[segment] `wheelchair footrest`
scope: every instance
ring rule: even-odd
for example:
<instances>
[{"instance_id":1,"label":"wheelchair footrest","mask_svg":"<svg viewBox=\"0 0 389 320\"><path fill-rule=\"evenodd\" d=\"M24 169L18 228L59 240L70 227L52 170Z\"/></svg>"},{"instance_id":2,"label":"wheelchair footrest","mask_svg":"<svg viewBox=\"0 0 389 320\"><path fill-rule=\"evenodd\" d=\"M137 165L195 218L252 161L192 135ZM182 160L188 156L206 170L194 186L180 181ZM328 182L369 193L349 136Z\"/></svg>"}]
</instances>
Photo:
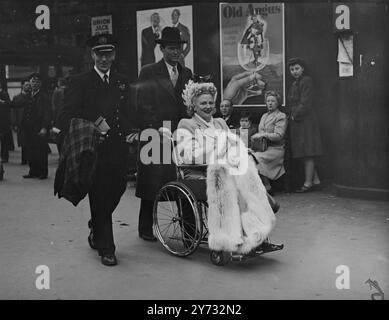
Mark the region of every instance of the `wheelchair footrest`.
<instances>
[{"instance_id":1,"label":"wheelchair footrest","mask_svg":"<svg viewBox=\"0 0 389 320\"><path fill-rule=\"evenodd\" d=\"M257 254L261 254L270 252L282 250L284 248L284 244L273 244L269 242L265 242L263 243L255 249L255 253Z\"/></svg>"}]
</instances>

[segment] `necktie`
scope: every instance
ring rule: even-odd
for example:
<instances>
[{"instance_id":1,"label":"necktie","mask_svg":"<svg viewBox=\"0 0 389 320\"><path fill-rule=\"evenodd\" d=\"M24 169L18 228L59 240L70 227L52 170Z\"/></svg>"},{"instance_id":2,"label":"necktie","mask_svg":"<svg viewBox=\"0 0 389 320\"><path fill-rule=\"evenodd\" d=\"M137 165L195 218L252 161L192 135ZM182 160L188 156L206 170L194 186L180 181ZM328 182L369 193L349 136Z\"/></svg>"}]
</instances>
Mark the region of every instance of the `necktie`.
<instances>
[{"instance_id":1,"label":"necktie","mask_svg":"<svg viewBox=\"0 0 389 320\"><path fill-rule=\"evenodd\" d=\"M175 87L178 79L178 72L176 66L173 66L172 69L171 79L173 86L174 87Z\"/></svg>"},{"instance_id":2,"label":"necktie","mask_svg":"<svg viewBox=\"0 0 389 320\"><path fill-rule=\"evenodd\" d=\"M106 74L104 74L103 79L104 77L104 81L103 82L106 87L108 87L109 84L108 79L108 75Z\"/></svg>"}]
</instances>

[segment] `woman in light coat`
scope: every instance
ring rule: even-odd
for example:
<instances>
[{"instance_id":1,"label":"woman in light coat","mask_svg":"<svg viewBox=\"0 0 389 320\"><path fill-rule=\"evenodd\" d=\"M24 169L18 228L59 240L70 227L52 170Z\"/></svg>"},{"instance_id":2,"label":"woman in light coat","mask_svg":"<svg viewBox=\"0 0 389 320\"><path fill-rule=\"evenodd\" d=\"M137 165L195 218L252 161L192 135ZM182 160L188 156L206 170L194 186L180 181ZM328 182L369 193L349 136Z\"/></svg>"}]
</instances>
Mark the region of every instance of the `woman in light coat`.
<instances>
[{"instance_id":1,"label":"woman in light coat","mask_svg":"<svg viewBox=\"0 0 389 320\"><path fill-rule=\"evenodd\" d=\"M284 165L285 143L285 135L287 127L287 123L286 114L280 111L279 108L281 101L280 95L274 91L267 91L265 94L265 100L268 111L261 118L258 128L258 132L251 138L253 142L257 139L264 137L268 140L268 148L263 152L255 152L254 155L257 160L257 168L268 192L271 193L271 189L270 180L278 180L285 172Z\"/></svg>"},{"instance_id":2,"label":"woman in light coat","mask_svg":"<svg viewBox=\"0 0 389 320\"><path fill-rule=\"evenodd\" d=\"M248 150L238 136L230 132L227 125L223 119L212 117L215 111L216 87L211 83L195 83L190 80L183 93L184 101L192 115L191 119L182 119L179 123L176 137L177 143L176 149L179 163L190 164L208 164L207 173L195 172L187 172L186 179L206 179L206 184L208 203L208 228L209 232L208 243L210 249L217 251L226 251L242 253L247 253L263 245L268 244L266 240L275 224L275 217L272 209L268 201L266 190L259 177L253 159L248 156Z\"/></svg>"}]
</instances>

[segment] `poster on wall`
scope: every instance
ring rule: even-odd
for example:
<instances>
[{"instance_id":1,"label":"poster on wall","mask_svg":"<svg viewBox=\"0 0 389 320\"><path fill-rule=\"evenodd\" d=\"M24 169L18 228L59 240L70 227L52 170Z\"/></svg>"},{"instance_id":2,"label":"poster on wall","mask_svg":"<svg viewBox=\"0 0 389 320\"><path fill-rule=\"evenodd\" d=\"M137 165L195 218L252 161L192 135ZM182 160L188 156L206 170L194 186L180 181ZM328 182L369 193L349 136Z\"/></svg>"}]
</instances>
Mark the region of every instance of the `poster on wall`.
<instances>
[{"instance_id":1,"label":"poster on wall","mask_svg":"<svg viewBox=\"0 0 389 320\"><path fill-rule=\"evenodd\" d=\"M161 8L137 11L137 32L138 74L142 66L159 61L162 57L162 53L159 46L155 42L155 40L160 38L162 31L166 26L179 28L180 32L181 38L187 42L183 46L183 53L179 63L193 70L193 35L192 12L192 6L179 6L177 7Z\"/></svg>"},{"instance_id":2,"label":"poster on wall","mask_svg":"<svg viewBox=\"0 0 389 320\"><path fill-rule=\"evenodd\" d=\"M221 63L221 84L223 89L240 86L232 100L235 106L265 106L264 93L268 90L276 90L281 96L284 105L285 101L285 72L284 27L284 7L282 3L220 3L220 41Z\"/></svg>"}]
</instances>

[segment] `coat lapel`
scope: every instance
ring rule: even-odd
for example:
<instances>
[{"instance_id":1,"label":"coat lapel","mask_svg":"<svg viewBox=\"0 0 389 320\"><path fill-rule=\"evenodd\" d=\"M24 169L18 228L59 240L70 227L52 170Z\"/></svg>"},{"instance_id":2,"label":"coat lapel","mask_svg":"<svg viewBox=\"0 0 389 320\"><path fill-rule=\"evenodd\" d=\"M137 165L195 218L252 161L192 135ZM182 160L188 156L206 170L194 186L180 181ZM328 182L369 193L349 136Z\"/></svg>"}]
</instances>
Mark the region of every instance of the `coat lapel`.
<instances>
[{"instance_id":1,"label":"coat lapel","mask_svg":"<svg viewBox=\"0 0 389 320\"><path fill-rule=\"evenodd\" d=\"M99 88L103 84L102 80L95 70L93 69L92 69L88 72L90 72L89 76L91 81L90 83L92 87L97 88Z\"/></svg>"},{"instance_id":2,"label":"coat lapel","mask_svg":"<svg viewBox=\"0 0 389 320\"><path fill-rule=\"evenodd\" d=\"M167 68L165 64L164 59L162 59L158 62L158 66L157 73L158 75L157 80L165 90L169 92L174 99L176 99L176 96L175 91L168 72Z\"/></svg>"},{"instance_id":3,"label":"coat lapel","mask_svg":"<svg viewBox=\"0 0 389 320\"><path fill-rule=\"evenodd\" d=\"M196 127L196 129L199 129L204 130L208 128L203 122L199 120L197 116L193 116L192 118L195 123Z\"/></svg>"}]
</instances>

